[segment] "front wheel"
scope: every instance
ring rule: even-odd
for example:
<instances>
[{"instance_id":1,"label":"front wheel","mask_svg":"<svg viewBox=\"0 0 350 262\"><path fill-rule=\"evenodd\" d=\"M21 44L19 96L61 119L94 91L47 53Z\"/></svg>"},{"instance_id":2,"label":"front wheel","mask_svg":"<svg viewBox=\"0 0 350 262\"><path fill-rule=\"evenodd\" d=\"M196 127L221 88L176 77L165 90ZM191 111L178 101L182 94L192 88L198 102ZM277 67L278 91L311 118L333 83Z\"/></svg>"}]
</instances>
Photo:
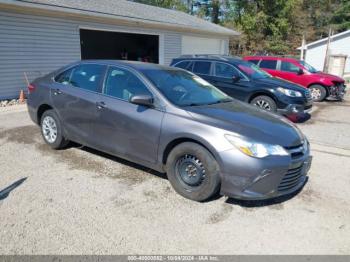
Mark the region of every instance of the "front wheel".
<instances>
[{"instance_id":1,"label":"front wheel","mask_svg":"<svg viewBox=\"0 0 350 262\"><path fill-rule=\"evenodd\" d=\"M69 141L65 139L62 133L62 127L58 117L55 111L53 110L48 110L43 113L43 114L41 118L41 132L44 140L51 148L56 149L61 149L67 146L69 142Z\"/></svg>"},{"instance_id":2,"label":"front wheel","mask_svg":"<svg viewBox=\"0 0 350 262\"><path fill-rule=\"evenodd\" d=\"M310 90L312 99L316 102L320 102L324 100L327 94L326 88L320 85L313 85L309 88Z\"/></svg>"},{"instance_id":3,"label":"front wheel","mask_svg":"<svg viewBox=\"0 0 350 262\"><path fill-rule=\"evenodd\" d=\"M274 100L268 96L259 96L252 99L253 100L249 103L260 108L267 111L276 112L277 110L277 106Z\"/></svg>"},{"instance_id":4,"label":"front wheel","mask_svg":"<svg viewBox=\"0 0 350 262\"><path fill-rule=\"evenodd\" d=\"M175 147L170 153L167 160L166 166L168 179L175 191L184 197L196 201L205 201L217 194L219 189L220 181L219 168L215 159L207 149L195 143L189 142L185 142Z\"/></svg>"}]
</instances>

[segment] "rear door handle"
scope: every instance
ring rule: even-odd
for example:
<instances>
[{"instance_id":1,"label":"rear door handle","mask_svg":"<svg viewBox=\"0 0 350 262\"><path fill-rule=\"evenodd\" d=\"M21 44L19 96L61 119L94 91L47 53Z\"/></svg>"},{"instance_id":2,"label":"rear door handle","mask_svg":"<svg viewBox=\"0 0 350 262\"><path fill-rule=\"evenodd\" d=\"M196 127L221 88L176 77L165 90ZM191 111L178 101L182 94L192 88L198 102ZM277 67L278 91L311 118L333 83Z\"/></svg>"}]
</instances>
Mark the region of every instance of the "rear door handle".
<instances>
[{"instance_id":1,"label":"rear door handle","mask_svg":"<svg viewBox=\"0 0 350 262\"><path fill-rule=\"evenodd\" d=\"M107 107L105 103L106 102L100 101L102 102L96 102L96 106L98 110L101 110Z\"/></svg>"},{"instance_id":2,"label":"rear door handle","mask_svg":"<svg viewBox=\"0 0 350 262\"><path fill-rule=\"evenodd\" d=\"M57 95L62 94L62 91L59 89L54 89L53 91L54 95Z\"/></svg>"}]
</instances>

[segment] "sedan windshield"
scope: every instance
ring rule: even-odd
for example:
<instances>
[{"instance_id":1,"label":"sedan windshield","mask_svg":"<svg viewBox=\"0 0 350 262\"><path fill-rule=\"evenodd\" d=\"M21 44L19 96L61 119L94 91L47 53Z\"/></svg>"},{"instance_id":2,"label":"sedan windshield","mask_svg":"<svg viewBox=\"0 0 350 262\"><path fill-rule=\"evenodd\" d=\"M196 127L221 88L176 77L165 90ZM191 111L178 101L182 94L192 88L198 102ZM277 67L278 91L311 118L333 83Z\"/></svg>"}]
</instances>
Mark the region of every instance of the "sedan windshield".
<instances>
[{"instance_id":1,"label":"sedan windshield","mask_svg":"<svg viewBox=\"0 0 350 262\"><path fill-rule=\"evenodd\" d=\"M232 101L232 98L228 96L201 78L195 75L185 71L176 69L161 70L151 69L145 69L141 71L158 89L169 101L178 106L192 106L213 104Z\"/></svg>"},{"instance_id":2,"label":"sedan windshield","mask_svg":"<svg viewBox=\"0 0 350 262\"><path fill-rule=\"evenodd\" d=\"M268 78L272 77L271 75L266 72L262 70L256 65L252 63L243 61L241 61L235 65L249 77L249 78L254 79Z\"/></svg>"},{"instance_id":3,"label":"sedan windshield","mask_svg":"<svg viewBox=\"0 0 350 262\"><path fill-rule=\"evenodd\" d=\"M300 63L303 67L304 66L307 71L311 73L316 73L319 71L304 61L301 60Z\"/></svg>"}]
</instances>

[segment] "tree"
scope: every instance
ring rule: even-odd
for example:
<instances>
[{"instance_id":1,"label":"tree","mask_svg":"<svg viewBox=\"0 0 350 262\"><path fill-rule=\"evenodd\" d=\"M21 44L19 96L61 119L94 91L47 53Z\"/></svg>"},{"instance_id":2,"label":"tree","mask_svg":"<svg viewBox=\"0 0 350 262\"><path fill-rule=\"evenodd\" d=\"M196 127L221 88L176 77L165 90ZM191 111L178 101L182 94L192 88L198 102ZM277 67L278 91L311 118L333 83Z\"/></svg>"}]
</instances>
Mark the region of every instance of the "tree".
<instances>
[{"instance_id":1,"label":"tree","mask_svg":"<svg viewBox=\"0 0 350 262\"><path fill-rule=\"evenodd\" d=\"M187 12L189 11L188 7L183 0L134 0L134 2L136 2L151 5L165 8L178 10L179 11ZM187 1L190 2L190 0Z\"/></svg>"},{"instance_id":2,"label":"tree","mask_svg":"<svg viewBox=\"0 0 350 262\"><path fill-rule=\"evenodd\" d=\"M134 0L138 2L173 9L180 10L213 22L241 32L241 37L239 41L235 43L236 49L234 53L241 55L263 52L280 55L291 54L298 54L296 49L301 43L303 34L308 42L327 37L330 25L333 28L335 33L350 29L350 0Z\"/></svg>"},{"instance_id":3,"label":"tree","mask_svg":"<svg viewBox=\"0 0 350 262\"><path fill-rule=\"evenodd\" d=\"M344 1L341 1L335 10L330 20L330 22L333 27L336 31L337 32L341 32L350 29L350 1L346 0L342 0Z\"/></svg>"},{"instance_id":4,"label":"tree","mask_svg":"<svg viewBox=\"0 0 350 262\"><path fill-rule=\"evenodd\" d=\"M235 28L242 32L241 45L243 45L245 52L243 53L252 53L265 51L269 53L282 54L291 51L296 44L295 42L301 40L302 33L301 29L304 22L302 18L297 15L301 12L301 6L302 0L278 0L274 1L270 0L232 0L230 3L230 10L231 14L225 23L226 26Z\"/></svg>"},{"instance_id":5,"label":"tree","mask_svg":"<svg viewBox=\"0 0 350 262\"><path fill-rule=\"evenodd\" d=\"M217 24L222 23L225 19L225 17L227 13L226 7L227 7L230 0L186 0L189 5L190 9L190 13L197 16L205 19Z\"/></svg>"}]
</instances>

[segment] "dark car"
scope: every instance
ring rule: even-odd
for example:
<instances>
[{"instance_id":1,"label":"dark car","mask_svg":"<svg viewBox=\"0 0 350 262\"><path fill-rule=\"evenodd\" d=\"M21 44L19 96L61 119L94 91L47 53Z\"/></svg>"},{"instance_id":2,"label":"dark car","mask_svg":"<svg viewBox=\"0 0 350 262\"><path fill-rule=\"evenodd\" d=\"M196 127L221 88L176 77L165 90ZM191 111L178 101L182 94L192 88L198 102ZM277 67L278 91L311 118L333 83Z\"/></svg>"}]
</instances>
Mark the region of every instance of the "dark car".
<instances>
[{"instance_id":1,"label":"dark car","mask_svg":"<svg viewBox=\"0 0 350 262\"><path fill-rule=\"evenodd\" d=\"M36 80L29 87L28 108L31 119L41 127L42 135L46 143L54 149L63 148L71 141L127 159L161 172L166 172L169 180L176 191L184 197L198 201L204 201L218 192L231 197L246 199L265 199L293 192L301 188L306 180L306 175L310 166L309 145L308 141L295 125L283 118L231 98L198 76L181 69L137 62L107 61L100 60L77 62Z\"/></svg>"},{"instance_id":2,"label":"dark car","mask_svg":"<svg viewBox=\"0 0 350 262\"><path fill-rule=\"evenodd\" d=\"M192 72L209 82L227 94L242 101L252 104L266 110L279 113L287 116L310 111L312 107L312 100L310 91L295 84L276 78L261 70L254 64L243 60L237 57L205 55L196 55L192 56L184 56L173 60L171 66L182 68Z\"/></svg>"}]
</instances>

